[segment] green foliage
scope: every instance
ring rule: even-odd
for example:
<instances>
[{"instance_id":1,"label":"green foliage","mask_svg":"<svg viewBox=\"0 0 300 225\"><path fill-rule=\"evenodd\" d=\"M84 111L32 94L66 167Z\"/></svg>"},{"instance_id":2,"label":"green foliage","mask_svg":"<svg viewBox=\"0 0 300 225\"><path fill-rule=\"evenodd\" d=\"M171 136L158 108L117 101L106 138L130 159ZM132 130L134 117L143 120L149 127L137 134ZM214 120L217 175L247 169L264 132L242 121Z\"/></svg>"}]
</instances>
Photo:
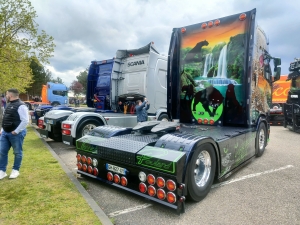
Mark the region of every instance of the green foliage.
<instances>
[{"instance_id":1,"label":"green foliage","mask_svg":"<svg viewBox=\"0 0 300 225\"><path fill-rule=\"evenodd\" d=\"M35 21L37 15L29 0L0 0L0 81L1 79L0 93L12 87L16 88L23 92L32 82L33 77L30 65L32 58L37 58L40 63L49 63L48 59L51 57L55 46L53 37L49 36L43 30L38 34L38 25Z\"/></svg>"},{"instance_id":2,"label":"green foliage","mask_svg":"<svg viewBox=\"0 0 300 225\"><path fill-rule=\"evenodd\" d=\"M61 78L59 77L53 79L51 79L50 82L57 83L59 83L64 84Z\"/></svg>"},{"instance_id":3,"label":"green foliage","mask_svg":"<svg viewBox=\"0 0 300 225\"><path fill-rule=\"evenodd\" d=\"M87 89L87 80L88 72L89 68L86 68L86 70L79 73L78 77L77 75L76 77L79 83L81 83L83 87L83 91L81 92L85 93Z\"/></svg>"},{"instance_id":4,"label":"green foliage","mask_svg":"<svg viewBox=\"0 0 300 225\"><path fill-rule=\"evenodd\" d=\"M30 65L33 75L33 82L30 86L30 87L26 89L26 91L29 95L34 96L39 96L41 95L42 85L52 80L52 75L50 71L49 70L45 70L44 66L39 62L37 58L32 57Z\"/></svg>"},{"instance_id":5,"label":"green foliage","mask_svg":"<svg viewBox=\"0 0 300 225\"><path fill-rule=\"evenodd\" d=\"M83 187L87 190L88 188L88 186L86 182L82 181L80 182Z\"/></svg>"}]
</instances>

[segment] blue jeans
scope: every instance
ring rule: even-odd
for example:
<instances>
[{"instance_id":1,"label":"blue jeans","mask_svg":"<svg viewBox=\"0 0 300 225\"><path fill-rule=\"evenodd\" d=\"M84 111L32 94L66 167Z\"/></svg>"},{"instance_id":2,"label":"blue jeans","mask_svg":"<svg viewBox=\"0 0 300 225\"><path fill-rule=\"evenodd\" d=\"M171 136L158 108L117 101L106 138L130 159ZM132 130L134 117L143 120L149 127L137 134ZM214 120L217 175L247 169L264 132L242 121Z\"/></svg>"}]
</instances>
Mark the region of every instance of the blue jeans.
<instances>
[{"instance_id":1,"label":"blue jeans","mask_svg":"<svg viewBox=\"0 0 300 225\"><path fill-rule=\"evenodd\" d=\"M18 135L14 135L11 133L7 133L9 132L2 131L2 133L0 136L0 170L4 171L5 173L8 162L8 153L11 147L13 148L14 158L14 162L13 169L19 171L21 164L23 155L23 151L22 147L24 139L26 135L26 129L17 134Z\"/></svg>"}]
</instances>

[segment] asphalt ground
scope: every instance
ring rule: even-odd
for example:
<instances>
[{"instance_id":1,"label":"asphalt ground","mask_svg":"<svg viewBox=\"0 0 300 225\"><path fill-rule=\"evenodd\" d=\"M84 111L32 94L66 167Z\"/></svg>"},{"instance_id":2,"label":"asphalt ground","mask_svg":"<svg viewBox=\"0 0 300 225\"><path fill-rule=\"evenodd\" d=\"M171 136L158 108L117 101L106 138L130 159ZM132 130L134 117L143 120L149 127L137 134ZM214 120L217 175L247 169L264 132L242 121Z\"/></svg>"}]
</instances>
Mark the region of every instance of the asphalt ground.
<instances>
[{"instance_id":1,"label":"asphalt ground","mask_svg":"<svg viewBox=\"0 0 300 225\"><path fill-rule=\"evenodd\" d=\"M207 197L199 203L186 201L186 212L178 216L174 210L122 190L110 186L94 179L83 177L76 179L86 183L88 196L84 196L88 202L92 200L95 203L101 208L101 216L103 212L108 217L113 219L116 225L157 224L227 224L233 225L236 224L289 224L300 224L300 180L298 177L300 173L300 134L288 130L280 126L271 126L271 132L270 141L262 157L256 158L250 163L221 183L215 183ZM46 141L70 173L76 174L76 154L75 147L66 145L61 142L57 142L47 139Z\"/></svg>"}]
</instances>

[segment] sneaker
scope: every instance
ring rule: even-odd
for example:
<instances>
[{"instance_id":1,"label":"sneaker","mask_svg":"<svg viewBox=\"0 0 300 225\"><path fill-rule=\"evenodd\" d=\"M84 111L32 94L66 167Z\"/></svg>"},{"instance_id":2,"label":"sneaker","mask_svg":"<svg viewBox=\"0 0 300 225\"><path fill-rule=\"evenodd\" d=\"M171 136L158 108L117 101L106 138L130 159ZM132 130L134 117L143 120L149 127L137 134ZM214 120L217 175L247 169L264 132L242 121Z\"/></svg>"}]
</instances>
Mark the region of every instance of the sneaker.
<instances>
[{"instance_id":1,"label":"sneaker","mask_svg":"<svg viewBox=\"0 0 300 225\"><path fill-rule=\"evenodd\" d=\"M13 169L10 176L8 177L12 179L13 179L18 177L19 175L19 171Z\"/></svg>"},{"instance_id":2,"label":"sneaker","mask_svg":"<svg viewBox=\"0 0 300 225\"><path fill-rule=\"evenodd\" d=\"M0 180L6 177L7 176L6 172L2 171L1 169L0 172Z\"/></svg>"}]
</instances>

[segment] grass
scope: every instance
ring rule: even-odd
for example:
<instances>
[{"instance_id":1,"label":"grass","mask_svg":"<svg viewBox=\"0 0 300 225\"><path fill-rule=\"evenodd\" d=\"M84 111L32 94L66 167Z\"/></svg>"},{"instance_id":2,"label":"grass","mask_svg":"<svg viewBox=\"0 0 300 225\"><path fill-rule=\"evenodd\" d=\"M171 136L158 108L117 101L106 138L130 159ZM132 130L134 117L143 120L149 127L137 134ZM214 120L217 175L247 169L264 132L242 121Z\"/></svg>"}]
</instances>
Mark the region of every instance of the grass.
<instances>
[{"instance_id":1,"label":"grass","mask_svg":"<svg viewBox=\"0 0 300 225\"><path fill-rule=\"evenodd\" d=\"M32 127L27 127L28 132L24 142L23 155L23 160L20 172L20 176L16 179L8 179L8 176L0 181L0 224L12 224L16 225L23 224L39 224L37 225L48 224L102 224L101 223L88 204L67 176L56 159L55 159L34 132ZM13 152L11 148L9 155L9 162L7 172L9 176L13 162Z\"/></svg>"}]
</instances>

